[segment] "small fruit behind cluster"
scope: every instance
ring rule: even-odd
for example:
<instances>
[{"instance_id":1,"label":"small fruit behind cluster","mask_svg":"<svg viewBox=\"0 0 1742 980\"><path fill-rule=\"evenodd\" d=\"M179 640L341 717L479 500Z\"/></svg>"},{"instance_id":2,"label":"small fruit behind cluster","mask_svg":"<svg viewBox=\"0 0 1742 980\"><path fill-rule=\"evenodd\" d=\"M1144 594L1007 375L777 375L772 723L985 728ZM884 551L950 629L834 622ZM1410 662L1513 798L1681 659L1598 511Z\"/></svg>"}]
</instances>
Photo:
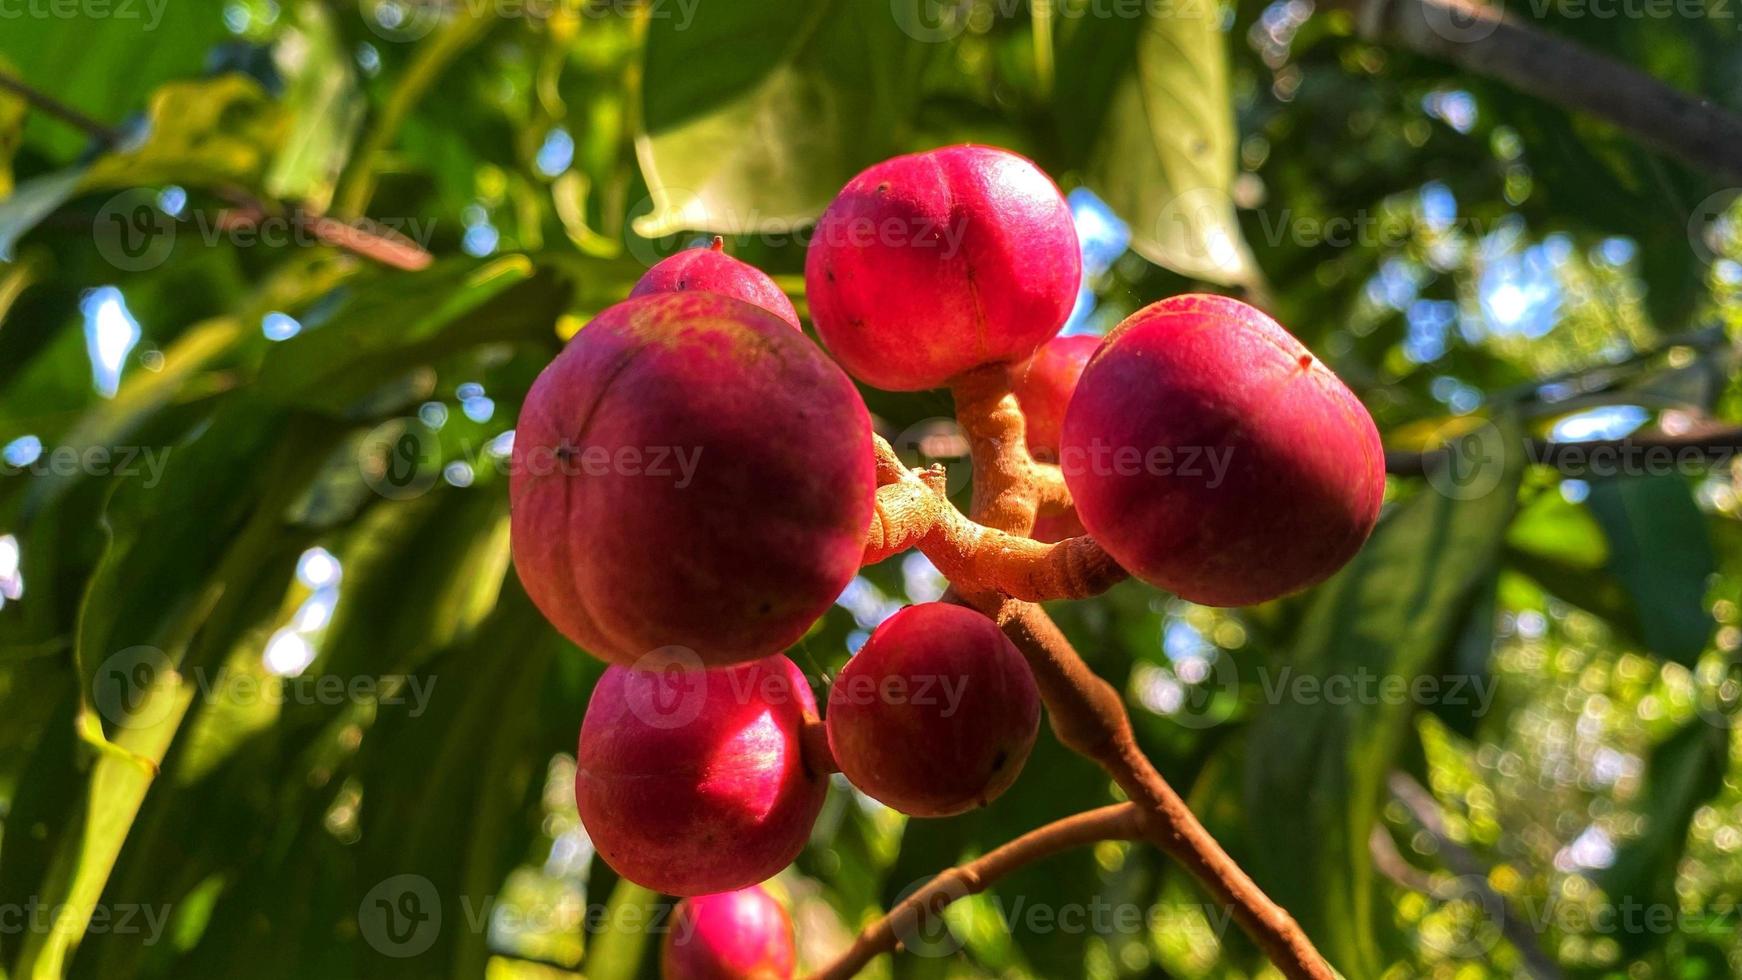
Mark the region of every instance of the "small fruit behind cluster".
<instances>
[{"instance_id":1,"label":"small fruit behind cluster","mask_svg":"<svg viewBox=\"0 0 1742 980\"><path fill-rule=\"evenodd\" d=\"M874 505L875 482L869 414L849 379L804 335L766 310L728 297L694 291L652 294L616 305L596 316L542 373L528 394L516 431L511 473L512 537L515 564L528 592L548 619L583 648L611 662L630 665L651 651L671 646L689 647L709 666L741 662L779 652L797 640L826 611L857 570Z\"/></svg>"},{"instance_id":2,"label":"small fruit behind cluster","mask_svg":"<svg viewBox=\"0 0 1742 980\"><path fill-rule=\"evenodd\" d=\"M630 291L630 298L666 292L701 291L727 296L750 303L776 315L796 329L802 329L793 303L770 277L755 267L725 253L723 239L716 236L709 247L682 250L652 266Z\"/></svg>"},{"instance_id":3,"label":"small fruit behind cluster","mask_svg":"<svg viewBox=\"0 0 1742 980\"><path fill-rule=\"evenodd\" d=\"M1384 487L1383 453L1377 429L1361 403L1331 371L1270 317L1237 300L1211 295L1183 295L1152 304L1114 328L1085 370L1066 413L1060 463L1082 524L1122 567L1147 582L1204 605L1233 606L1266 601L1313 585L1336 571L1358 551L1376 523Z\"/></svg>"},{"instance_id":4,"label":"small fruit behind cluster","mask_svg":"<svg viewBox=\"0 0 1742 980\"><path fill-rule=\"evenodd\" d=\"M1060 330L1075 302L1081 277L1080 251L1070 210L1053 181L1029 160L1003 149L965 145L894 158L869 168L849 182L820 218L806 257L806 283L812 318L822 341L853 377L875 387L895 391L933 389L971 368L1023 359Z\"/></svg>"},{"instance_id":5,"label":"small fruit behind cluster","mask_svg":"<svg viewBox=\"0 0 1742 980\"><path fill-rule=\"evenodd\" d=\"M1099 336L1074 335L1056 337L1045 344L1029 359L1010 369L1012 390L1025 417L1027 446L1034 457L1043 461L1057 461L1065 414L1083 370L1102 342ZM1086 533L1072 508L1061 513L1043 514L1037 518L1030 536L1039 541L1054 542Z\"/></svg>"},{"instance_id":6,"label":"small fruit behind cluster","mask_svg":"<svg viewBox=\"0 0 1742 980\"><path fill-rule=\"evenodd\" d=\"M759 885L733 891L687 898L677 905L662 945L661 980L787 980L795 973L796 959L792 922L784 908Z\"/></svg>"},{"instance_id":7,"label":"small fruit behind cluster","mask_svg":"<svg viewBox=\"0 0 1742 980\"><path fill-rule=\"evenodd\" d=\"M643 670L609 667L596 685L583 720L576 760L576 799L581 820L600 856L623 877L657 891L684 897L733 890L765 881L793 860L802 849L824 800L828 780L807 767L802 755L803 725L817 716L814 697L798 667L781 655L728 668Z\"/></svg>"},{"instance_id":8,"label":"small fruit behind cluster","mask_svg":"<svg viewBox=\"0 0 1742 980\"><path fill-rule=\"evenodd\" d=\"M828 701L826 733L837 764L853 786L902 813L925 817L950 816L986 804L1004 792L1017 778L1035 742L1039 719L1039 695L1027 662L991 620L976 611L952 604L937 602L906 607L881 624L835 678Z\"/></svg>"}]
</instances>

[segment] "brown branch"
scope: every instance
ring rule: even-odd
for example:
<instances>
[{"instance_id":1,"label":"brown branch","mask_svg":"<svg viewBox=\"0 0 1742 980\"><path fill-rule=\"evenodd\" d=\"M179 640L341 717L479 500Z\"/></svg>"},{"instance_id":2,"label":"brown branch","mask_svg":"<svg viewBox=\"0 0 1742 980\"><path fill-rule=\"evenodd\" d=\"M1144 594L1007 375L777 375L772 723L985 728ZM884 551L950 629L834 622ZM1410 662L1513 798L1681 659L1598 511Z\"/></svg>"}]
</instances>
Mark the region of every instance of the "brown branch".
<instances>
[{"instance_id":1,"label":"brown branch","mask_svg":"<svg viewBox=\"0 0 1742 980\"><path fill-rule=\"evenodd\" d=\"M1536 439L1525 442L1526 459L1531 463L1550 466L1569 476L1601 476L1612 470L1621 475L1635 468L1694 463L1722 463L1733 459L1742 448L1742 427L1706 424L1675 435L1658 430L1644 431L1620 439L1565 442ZM1453 449L1442 447L1421 452L1395 451L1386 453L1386 472L1400 476L1423 476L1450 461Z\"/></svg>"},{"instance_id":2,"label":"brown branch","mask_svg":"<svg viewBox=\"0 0 1742 980\"><path fill-rule=\"evenodd\" d=\"M1362 35L1370 40L1390 42L1427 57L1447 61L1471 73L1496 79L1524 92L1613 123L1652 146L1710 172L1733 180L1742 179L1742 118L1707 100L1679 91L1630 66L1520 21L1500 8L1469 0L1335 0L1335 5L1353 10Z\"/></svg>"},{"instance_id":3,"label":"brown branch","mask_svg":"<svg viewBox=\"0 0 1742 980\"><path fill-rule=\"evenodd\" d=\"M288 210L290 221L320 242L394 268L411 271L427 268L433 261L433 256L422 247L404 236L364 219L353 222L340 221L301 207L286 208L282 203L267 201L239 189L226 188L219 194L236 206L219 216L219 226L225 228L252 227L272 213ZM33 107L87 133L112 149L121 145L125 135L121 130L101 122L18 79L0 71L0 87L17 94Z\"/></svg>"},{"instance_id":4,"label":"brown branch","mask_svg":"<svg viewBox=\"0 0 1742 980\"><path fill-rule=\"evenodd\" d=\"M1105 840L1130 840L1139 836L1136 807L1128 803L1107 806L1055 821L1017 838L968 863L943 872L905 898L887 914L861 931L851 946L833 962L812 976L812 980L841 980L853 976L879 954L899 948L903 936L911 936L925 922L940 915L950 903L978 893L1016 870L1065 850Z\"/></svg>"},{"instance_id":5,"label":"brown branch","mask_svg":"<svg viewBox=\"0 0 1742 980\"><path fill-rule=\"evenodd\" d=\"M1139 748L1120 693L1090 669L1041 607L993 590L971 588L950 579L964 600L992 617L1030 663L1053 729L1062 743L1102 766L1136 806L1141 834L1185 867L1216 900L1229 904L1242 927L1286 977L1310 980L1332 980L1334 973L1290 914L1267 897L1211 836ZM978 523L1018 535L1029 532L1042 494L1036 467L1027 451L1021 414L1010 394L1005 372L982 369L954 383L959 419L974 449L974 516Z\"/></svg>"},{"instance_id":6,"label":"brown branch","mask_svg":"<svg viewBox=\"0 0 1742 980\"><path fill-rule=\"evenodd\" d=\"M1054 543L1044 543L976 523L963 515L947 500L942 469L934 468L916 473L899 468L894 481L878 488L874 516L863 561L868 565L917 546L957 589L990 591L1035 602L1100 595L1127 575L1094 540L1083 535ZM889 447L878 438L880 459Z\"/></svg>"}]
</instances>

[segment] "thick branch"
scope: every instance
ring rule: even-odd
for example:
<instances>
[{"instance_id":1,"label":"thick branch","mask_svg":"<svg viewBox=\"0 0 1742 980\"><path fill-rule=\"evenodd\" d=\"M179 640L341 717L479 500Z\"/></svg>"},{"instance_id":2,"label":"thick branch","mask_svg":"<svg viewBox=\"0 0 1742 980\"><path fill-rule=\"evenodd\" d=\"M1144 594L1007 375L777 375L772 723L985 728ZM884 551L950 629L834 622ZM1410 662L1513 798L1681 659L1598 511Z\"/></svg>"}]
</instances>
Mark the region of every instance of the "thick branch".
<instances>
[{"instance_id":1,"label":"thick branch","mask_svg":"<svg viewBox=\"0 0 1742 980\"><path fill-rule=\"evenodd\" d=\"M1213 838L1138 747L1119 692L1090 669L1039 605L979 594L968 599L995 619L1032 666L1055 732L1064 744L1102 766L1139 808L1143 836L1185 867L1218 902L1226 903L1244 929L1286 977L1331 980L1335 976L1291 915L1267 896Z\"/></svg>"},{"instance_id":2,"label":"thick branch","mask_svg":"<svg viewBox=\"0 0 1742 980\"><path fill-rule=\"evenodd\" d=\"M1499 80L1524 92L1613 123L1655 147L1707 171L1733 180L1742 178L1742 118L1706 100L1681 92L1638 70L1507 15L1501 7L1468 0L1339 0L1338 5L1354 10L1361 33L1369 39L1387 41L1426 56L1453 63L1466 71Z\"/></svg>"},{"instance_id":3,"label":"thick branch","mask_svg":"<svg viewBox=\"0 0 1742 980\"><path fill-rule=\"evenodd\" d=\"M991 591L1033 601L1088 597L1102 593L1127 575L1093 539L1083 536L1049 544L977 524L961 514L946 497L941 469L918 472L901 471L894 482L880 487L863 562L870 564L917 546L957 589Z\"/></svg>"},{"instance_id":4,"label":"thick branch","mask_svg":"<svg viewBox=\"0 0 1742 980\"><path fill-rule=\"evenodd\" d=\"M1332 980L1333 972L1289 913L1271 901L1210 835L1138 747L1120 693L1088 667L1041 607L993 589L973 588L950 579L963 599L993 618L1030 663L1054 730L1063 744L1101 765L1114 779L1137 809L1142 835L1183 865L1219 901L1227 903L1243 928L1287 977ZM1002 370L982 369L955 382L958 418L973 446L975 520L1017 534L1028 534L1041 496L1035 465L1027 452L1022 419Z\"/></svg>"},{"instance_id":5,"label":"thick branch","mask_svg":"<svg viewBox=\"0 0 1742 980\"><path fill-rule=\"evenodd\" d=\"M1105 840L1128 840L1139 836L1136 808L1129 804L1118 804L1080 813L1043 826L993 850L970 863L942 872L860 933L851 947L829 966L813 975L813 980L843 980L854 975L880 953L891 951L928 920L940 915L950 903L981 892L1000 879L1021 868L1062 851Z\"/></svg>"}]
</instances>

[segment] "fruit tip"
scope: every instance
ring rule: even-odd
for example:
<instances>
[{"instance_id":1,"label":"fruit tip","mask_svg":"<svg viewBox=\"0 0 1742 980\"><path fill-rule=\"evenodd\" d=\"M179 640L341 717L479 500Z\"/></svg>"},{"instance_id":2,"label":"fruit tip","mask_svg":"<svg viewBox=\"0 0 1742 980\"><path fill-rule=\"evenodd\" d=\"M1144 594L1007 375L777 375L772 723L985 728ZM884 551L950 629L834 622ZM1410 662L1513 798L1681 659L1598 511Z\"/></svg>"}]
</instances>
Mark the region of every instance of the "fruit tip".
<instances>
[{"instance_id":1,"label":"fruit tip","mask_svg":"<svg viewBox=\"0 0 1742 980\"><path fill-rule=\"evenodd\" d=\"M723 252L724 248L723 236L714 235L709 246L710 250L716 252Z\"/></svg>"}]
</instances>

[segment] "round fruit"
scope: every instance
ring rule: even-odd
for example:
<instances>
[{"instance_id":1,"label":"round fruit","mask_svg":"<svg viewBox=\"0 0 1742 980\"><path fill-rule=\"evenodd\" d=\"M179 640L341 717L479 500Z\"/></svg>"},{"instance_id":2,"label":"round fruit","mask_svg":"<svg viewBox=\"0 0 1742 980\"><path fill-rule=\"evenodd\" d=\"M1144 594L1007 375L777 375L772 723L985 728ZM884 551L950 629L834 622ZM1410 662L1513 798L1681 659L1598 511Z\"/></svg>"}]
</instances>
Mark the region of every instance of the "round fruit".
<instances>
[{"instance_id":1,"label":"round fruit","mask_svg":"<svg viewBox=\"0 0 1742 980\"><path fill-rule=\"evenodd\" d=\"M609 667L596 685L584 717L577 751L576 796L580 818L600 856L623 877L657 891L684 897L733 890L764 881L790 863L803 847L826 795L827 779L804 765L801 749L804 723L817 715L814 698L798 667L781 655L727 668L644 670Z\"/></svg>"},{"instance_id":2,"label":"round fruit","mask_svg":"<svg viewBox=\"0 0 1742 980\"><path fill-rule=\"evenodd\" d=\"M1030 537L1037 541L1048 543L1055 543L1069 538L1083 535L1087 533L1073 509L1054 515L1041 515L1037 517Z\"/></svg>"},{"instance_id":3,"label":"round fruit","mask_svg":"<svg viewBox=\"0 0 1742 980\"><path fill-rule=\"evenodd\" d=\"M1361 403L1329 369L1267 315L1234 299L1187 294L1152 304L1112 330L1080 379L1065 422L1060 462L1082 524L1122 567L1143 580L1196 602L1227 607L1264 601L1316 584L1356 554L1377 520L1384 486L1383 453L1377 429Z\"/></svg>"},{"instance_id":4,"label":"round fruit","mask_svg":"<svg viewBox=\"0 0 1742 980\"><path fill-rule=\"evenodd\" d=\"M906 607L880 625L834 680L828 701L827 734L835 759L848 780L862 791L901 812L922 817L950 816L989 803L1013 783L1031 751L1038 731L1039 697L1029 666L992 620L968 608L937 602Z\"/></svg>"},{"instance_id":5,"label":"round fruit","mask_svg":"<svg viewBox=\"0 0 1742 980\"><path fill-rule=\"evenodd\" d=\"M813 322L823 342L850 373L865 383L890 391L935 388L982 364L1021 360L1058 332L1074 305L1081 277L1081 257L1071 213L1055 184L1029 160L1004 150L977 146L955 146L885 161L857 175L823 213L807 253L806 280Z\"/></svg>"},{"instance_id":6,"label":"round fruit","mask_svg":"<svg viewBox=\"0 0 1742 980\"><path fill-rule=\"evenodd\" d=\"M1065 413L1082 372L1103 339L1098 336L1075 335L1054 338L1046 343L1030 358L1011 370L1012 387L1026 420L1026 441L1031 453L1042 459L1056 460Z\"/></svg>"},{"instance_id":7,"label":"round fruit","mask_svg":"<svg viewBox=\"0 0 1742 980\"><path fill-rule=\"evenodd\" d=\"M847 377L805 336L764 310L727 297L694 291L652 295L624 302L599 314L540 375L528 395L516 429L511 478L514 561L528 592L545 615L577 644L606 660L625 665L670 646L688 648L710 667L766 656L794 643L831 604L858 569L874 505L875 479L868 411Z\"/></svg>"},{"instance_id":8,"label":"round fruit","mask_svg":"<svg viewBox=\"0 0 1742 980\"><path fill-rule=\"evenodd\" d=\"M662 946L661 980L788 980L795 971L796 957L791 920L786 911L759 885L734 891L685 899L678 904Z\"/></svg>"},{"instance_id":9,"label":"round fruit","mask_svg":"<svg viewBox=\"0 0 1742 980\"><path fill-rule=\"evenodd\" d=\"M725 253L722 239L716 236L709 247L683 250L657 263L644 274L629 294L630 298L663 292L699 291L716 293L751 303L776 315L796 329L802 329L794 306L784 292L762 271Z\"/></svg>"}]
</instances>

